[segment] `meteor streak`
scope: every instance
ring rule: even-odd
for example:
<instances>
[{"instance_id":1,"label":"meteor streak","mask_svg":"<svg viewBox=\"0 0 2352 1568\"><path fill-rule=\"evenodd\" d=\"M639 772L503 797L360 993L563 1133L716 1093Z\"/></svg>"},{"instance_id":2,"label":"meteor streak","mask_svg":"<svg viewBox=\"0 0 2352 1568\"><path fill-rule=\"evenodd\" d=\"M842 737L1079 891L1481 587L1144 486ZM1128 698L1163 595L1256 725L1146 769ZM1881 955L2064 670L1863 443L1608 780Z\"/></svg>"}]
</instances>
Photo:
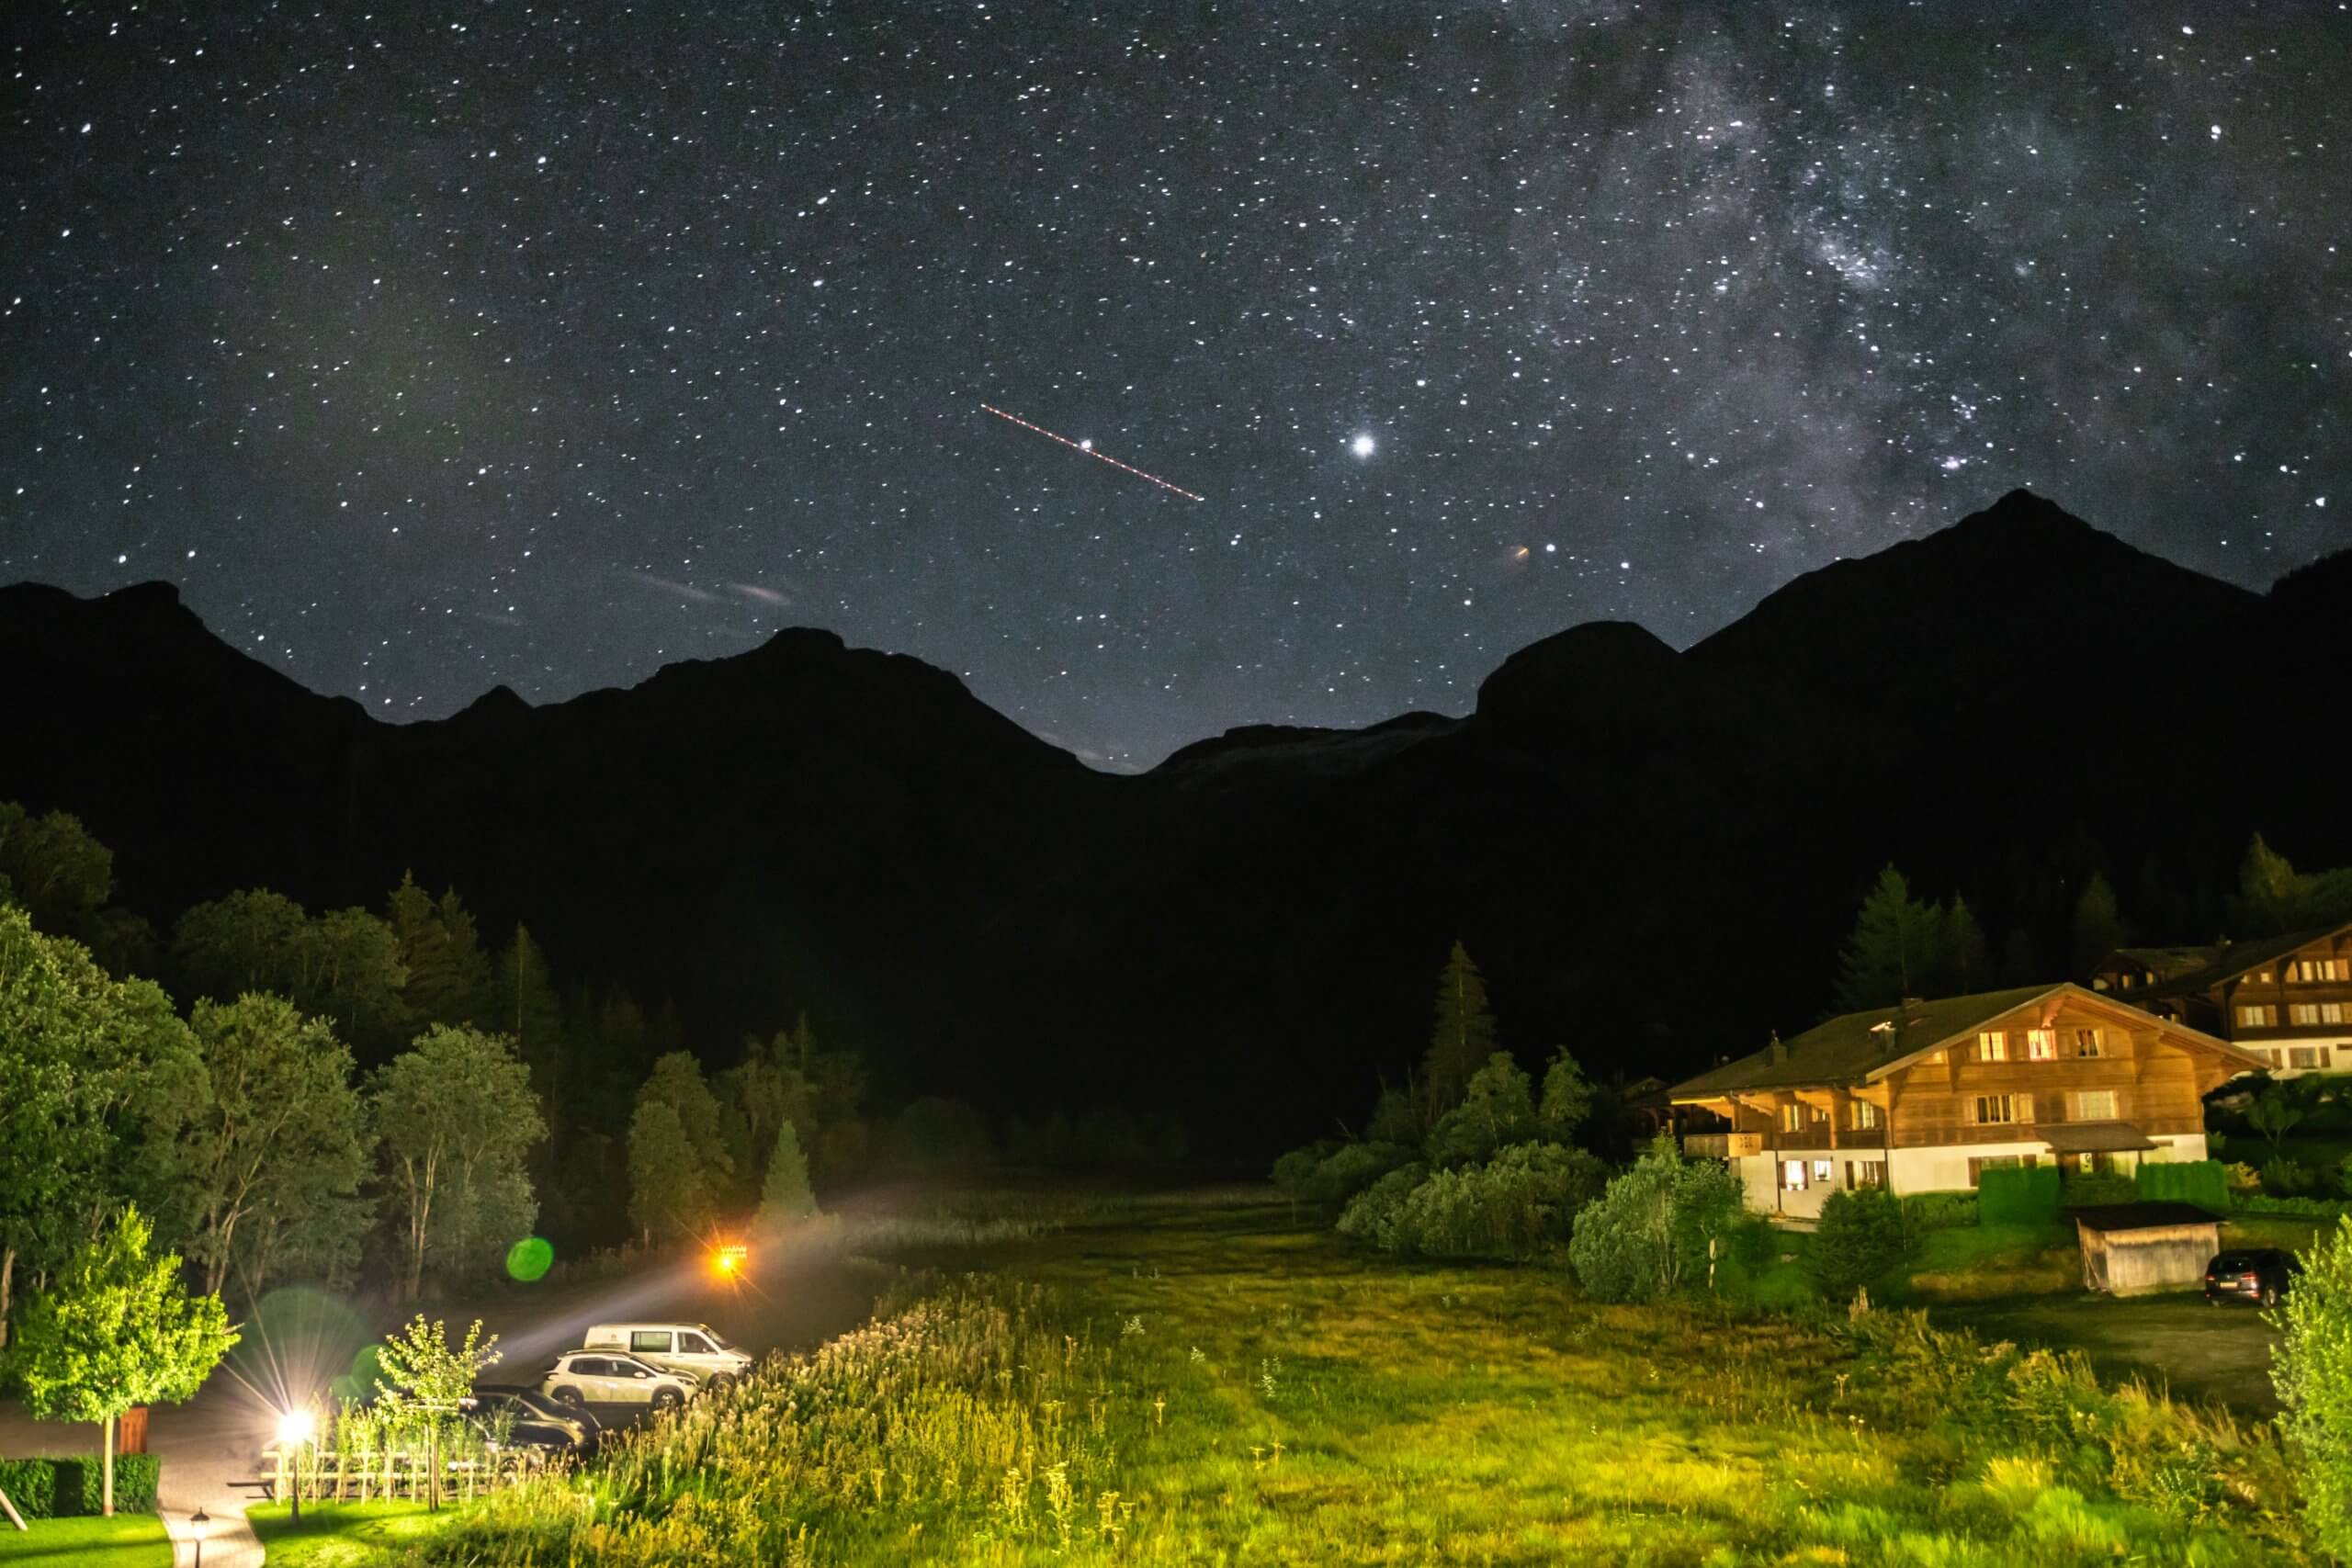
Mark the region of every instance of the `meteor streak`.
<instances>
[{"instance_id":1,"label":"meteor streak","mask_svg":"<svg viewBox=\"0 0 2352 1568\"><path fill-rule=\"evenodd\" d=\"M1177 494L1197 502L1204 501L1204 497L1125 462L1093 450L1091 445L1074 441L1018 416L983 402L979 406L986 412L1014 424L1054 440L1067 446Z\"/></svg>"}]
</instances>

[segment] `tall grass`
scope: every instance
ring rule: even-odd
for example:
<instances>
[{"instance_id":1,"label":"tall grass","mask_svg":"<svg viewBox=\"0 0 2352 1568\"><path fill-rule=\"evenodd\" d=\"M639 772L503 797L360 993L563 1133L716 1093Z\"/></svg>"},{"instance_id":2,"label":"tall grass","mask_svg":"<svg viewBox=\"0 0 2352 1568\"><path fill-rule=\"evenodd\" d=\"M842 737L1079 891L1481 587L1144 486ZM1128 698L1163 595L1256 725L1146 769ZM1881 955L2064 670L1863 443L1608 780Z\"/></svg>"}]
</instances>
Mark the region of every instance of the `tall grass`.
<instances>
[{"instance_id":1,"label":"tall grass","mask_svg":"<svg viewBox=\"0 0 2352 1568\"><path fill-rule=\"evenodd\" d=\"M419 1555L430 1562L490 1564L1553 1562L2245 1563L2299 1560L2290 1477L2267 1431L2168 1404L2141 1388L2102 1389L2078 1359L1982 1343L1900 1313L1846 1321L1733 1315L1685 1306L1596 1307L1546 1271L1398 1266L1289 1225L1277 1209L1161 1210L1024 1239L993 1272L909 1278L869 1327L654 1423L579 1473L541 1477L475 1506Z\"/></svg>"}]
</instances>

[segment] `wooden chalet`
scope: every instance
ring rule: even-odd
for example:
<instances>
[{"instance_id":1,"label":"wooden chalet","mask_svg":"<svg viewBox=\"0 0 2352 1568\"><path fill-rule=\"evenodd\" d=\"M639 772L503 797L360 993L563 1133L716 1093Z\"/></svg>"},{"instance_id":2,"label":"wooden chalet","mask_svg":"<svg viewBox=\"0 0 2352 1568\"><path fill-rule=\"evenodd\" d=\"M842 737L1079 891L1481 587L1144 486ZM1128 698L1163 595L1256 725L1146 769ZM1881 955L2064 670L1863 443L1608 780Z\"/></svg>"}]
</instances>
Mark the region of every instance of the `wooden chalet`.
<instances>
[{"instance_id":1,"label":"wooden chalet","mask_svg":"<svg viewBox=\"0 0 2352 1568\"><path fill-rule=\"evenodd\" d=\"M1761 1211L1814 1216L1833 1190L1881 1184L1898 1193L1974 1189L1984 1168L2054 1162L2074 1172L2129 1172L2141 1161L2195 1161L2207 1157L2201 1095L2263 1061L2226 1041L2080 986L2064 982L1852 1012L1674 1086L1669 1101L1723 1116L1729 1131L1686 1137L1685 1152L1725 1158L1742 1177L1751 1205Z\"/></svg>"},{"instance_id":2,"label":"wooden chalet","mask_svg":"<svg viewBox=\"0 0 2352 1568\"><path fill-rule=\"evenodd\" d=\"M2093 987L2153 1013L2229 1041L2256 1056L2278 1077L2312 1072L2352 1071L2352 922L2261 941L2199 948L2120 949L2102 959L2092 976Z\"/></svg>"}]
</instances>

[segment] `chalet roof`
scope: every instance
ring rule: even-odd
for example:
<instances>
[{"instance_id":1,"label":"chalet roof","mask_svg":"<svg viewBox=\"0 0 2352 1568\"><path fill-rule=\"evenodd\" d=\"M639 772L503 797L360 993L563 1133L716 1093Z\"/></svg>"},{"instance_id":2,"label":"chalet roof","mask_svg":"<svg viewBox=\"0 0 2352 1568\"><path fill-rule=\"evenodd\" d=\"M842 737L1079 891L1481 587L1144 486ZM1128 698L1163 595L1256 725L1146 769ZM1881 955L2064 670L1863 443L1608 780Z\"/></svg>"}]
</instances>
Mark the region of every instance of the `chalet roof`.
<instances>
[{"instance_id":1,"label":"chalet roof","mask_svg":"<svg viewBox=\"0 0 2352 1568\"><path fill-rule=\"evenodd\" d=\"M2223 944L2212 950L2212 959L2201 968L2162 982L2141 994L2152 998L2198 994L2279 960L2315 942L2352 931L2352 920L2327 927L2312 929L2261 941Z\"/></svg>"},{"instance_id":2,"label":"chalet roof","mask_svg":"<svg viewBox=\"0 0 2352 1568\"><path fill-rule=\"evenodd\" d=\"M2107 1233L2218 1224L2218 1216L2192 1204L2176 1201L2157 1201L2091 1206L2068 1211L2070 1216L2085 1228Z\"/></svg>"},{"instance_id":3,"label":"chalet roof","mask_svg":"<svg viewBox=\"0 0 2352 1568\"><path fill-rule=\"evenodd\" d=\"M1879 1078L1929 1052L1962 1043L1994 1020L2044 999L2068 997L2129 1015L2134 1010L2116 997L2062 982L1882 1007L1836 1017L1804 1033L1676 1084L1668 1092L1674 1101L1707 1100L1733 1091L1853 1084ZM2250 1070L2268 1065L2228 1043L2165 1021L2161 1026Z\"/></svg>"},{"instance_id":4,"label":"chalet roof","mask_svg":"<svg viewBox=\"0 0 2352 1568\"><path fill-rule=\"evenodd\" d=\"M2105 969L2111 960L2122 959L2144 972L2155 975L2159 983L2200 970L2215 961L2226 949L2222 943L2188 946L2154 947L2128 947L2116 949L2098 966Z\"/></svg>"}]
</instances>

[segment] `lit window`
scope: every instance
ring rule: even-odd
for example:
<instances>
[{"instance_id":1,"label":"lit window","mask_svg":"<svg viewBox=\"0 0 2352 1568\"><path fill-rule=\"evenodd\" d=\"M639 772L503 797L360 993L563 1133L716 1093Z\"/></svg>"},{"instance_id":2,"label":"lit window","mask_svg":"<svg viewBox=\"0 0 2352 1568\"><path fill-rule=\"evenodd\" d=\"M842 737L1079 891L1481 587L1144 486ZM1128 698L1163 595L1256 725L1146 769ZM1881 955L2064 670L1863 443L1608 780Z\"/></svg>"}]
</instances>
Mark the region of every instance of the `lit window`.
<instances>
[{"instance_id":1,"label":"lit window","mask_svg":"<svg viewBox=\"0 0 2352 1568\"><path fill-rule=\"evenodd\" d=\"M2009 1123L2015 1121L2015 1097L2004 1094L1980 1096L1976 1098L1976 1122L1980 1124Z\"/></svg>"},{"instance_id":2,"label":"lit window","mask_svg":"<svg viewBox=\"0 0 2352 1568\"><path fill-rule=\"evenodd\" d=\"M2078 1029L2075 1032L2075 1055L2080 1058L2096 1058L2103 1055L2102 1032L2096 1028Z\"/></svg>"},{"instance_id":3,"label":"lit window","mask_svg":"<svg viewBox=\"0 0 2352 1568\"><path fill-rule=\"evenodd\" d=\"M1781 1106L1781 1131L1792 1133L1801 1131L1804 1125L1805 1107L1799 1104L1792 1103Z\"/></svg>"},{"instance_id":4,"label":"lit window","mask_svg":"<svg viewBox=\"0 0 2352 1568\"><path fill-rule=\"evenodd\" d=\"M1851 1127L1858 1130L1871 1129L1880 1125L1880 1110L1874 1103L1857 1099L1850 1102Z\"/></svg>"},{"instance_id":5,"label":"lit window","mask_svg":"<svg viewBox=\"0 0 2352 1568\"><path fill-rule=\"evenodd\" d=\"M1813 1160L1811 1174L1813 1180L1817 1183L1827 1184L1834 1180L1834 1162L1826 1158Z\"/></svg>"},{"instance_id":6,"label":"lit window","mask_svg":"<svg viewBox=\"0 0 2352 1568\"><path fill-rule=\"evenodd\" d=\"M1781 1161L1781 1185L1784 1190L1801 1190L1806 1188L1806 1163L1802 1160Z\"/></svg>"},{"instance_id":7,"label":"lit window","mask_svg":"<svg viewBox=\"0 0 2352 1568\"><path fill-rule=\"evenodd\" d=\"M1980 1032L1978 1038L1979 1060L1983 1062L1999 1062L2007 1060L2007 1037L2005 1032L1996 1031Z\"/></svg>"},{"instance_id":8,"label":"lit window","mask_svg":"<svg viewBox=\"0 0 2352 1568\"><path fill-rule=\"evenodd\" d=\"M2296 1068L2322 1068L2328 1065L2329 1048L2324 1046L2297 1046L2289 1049L2290 1066Z\"/></svg>"},{"instance_id":9,"label":"lit window","mask_svg":"<svg viewBox=\"0 0 2352 1568\"><path fill-rule=\"evenodd\" d=\"M2236 1009L2237 1023L2241 1028L2260 1028L2276 1027L2277 1010L2274 1004L2239 1004Z\"/></svg>"},{"instance_id":10,"label":"lit window","mask_svg":"<svg viewBox=\"0 0 2352 1568\"><path fill-rule=\"evenodd\" d=\"M2055 1059L2055 1032L2048 1029L2034 1029L2026 1032L2027 1055L2029 1060L2044 1061Z\"/></svg>"},{"instance_id":11,"label":"lit window","mask_svg":"<svg viewBox=\"0 0 2352 1568\"><path fill-rule=\"evenodd\" d=\"M2324 1023L2342 1023L2344 1017L2344 1007L2341 1002L2290 1004L2289 1010L2290 1021L2297 1025L2310 1025Z\"/></svg>"},{"instance_id":12,"label":"lit window","mask_svg":"<svg viewBox=\"0 0 2352 1568\"><path fill-rule=\"evenodd\" d=\"M1858 1182L1860 1186L1883 1188L1886 1184L1886 1163L1883 1160L1864 1160L1859 1162Z\"/></svg>"},{"instance_id":13,"label":"lit window","mask_svg":"<svg viewBox=\"0 0 2352 1568\"><path fill-rule=\"evenodd\" d=\"M2342 960L2331 959L2322 960L2297 960L2291 971L2297 980L2305 983L2321 983L2340 981L2345 977L2346 966Z\"/></svg>"},{"instance_id":14,"label":"lit window","mask_svg":"<svg viewBox=\"0 0 2352 1568\"><path fill-rule=\"evenodd\" d=\"M2078 1091L2074 1097L2073 1115L2075 1119L2086 1121L2117 1119L2119 1113L2116 1091L2112 1089Z\"/></svg>"}]
</instances>

